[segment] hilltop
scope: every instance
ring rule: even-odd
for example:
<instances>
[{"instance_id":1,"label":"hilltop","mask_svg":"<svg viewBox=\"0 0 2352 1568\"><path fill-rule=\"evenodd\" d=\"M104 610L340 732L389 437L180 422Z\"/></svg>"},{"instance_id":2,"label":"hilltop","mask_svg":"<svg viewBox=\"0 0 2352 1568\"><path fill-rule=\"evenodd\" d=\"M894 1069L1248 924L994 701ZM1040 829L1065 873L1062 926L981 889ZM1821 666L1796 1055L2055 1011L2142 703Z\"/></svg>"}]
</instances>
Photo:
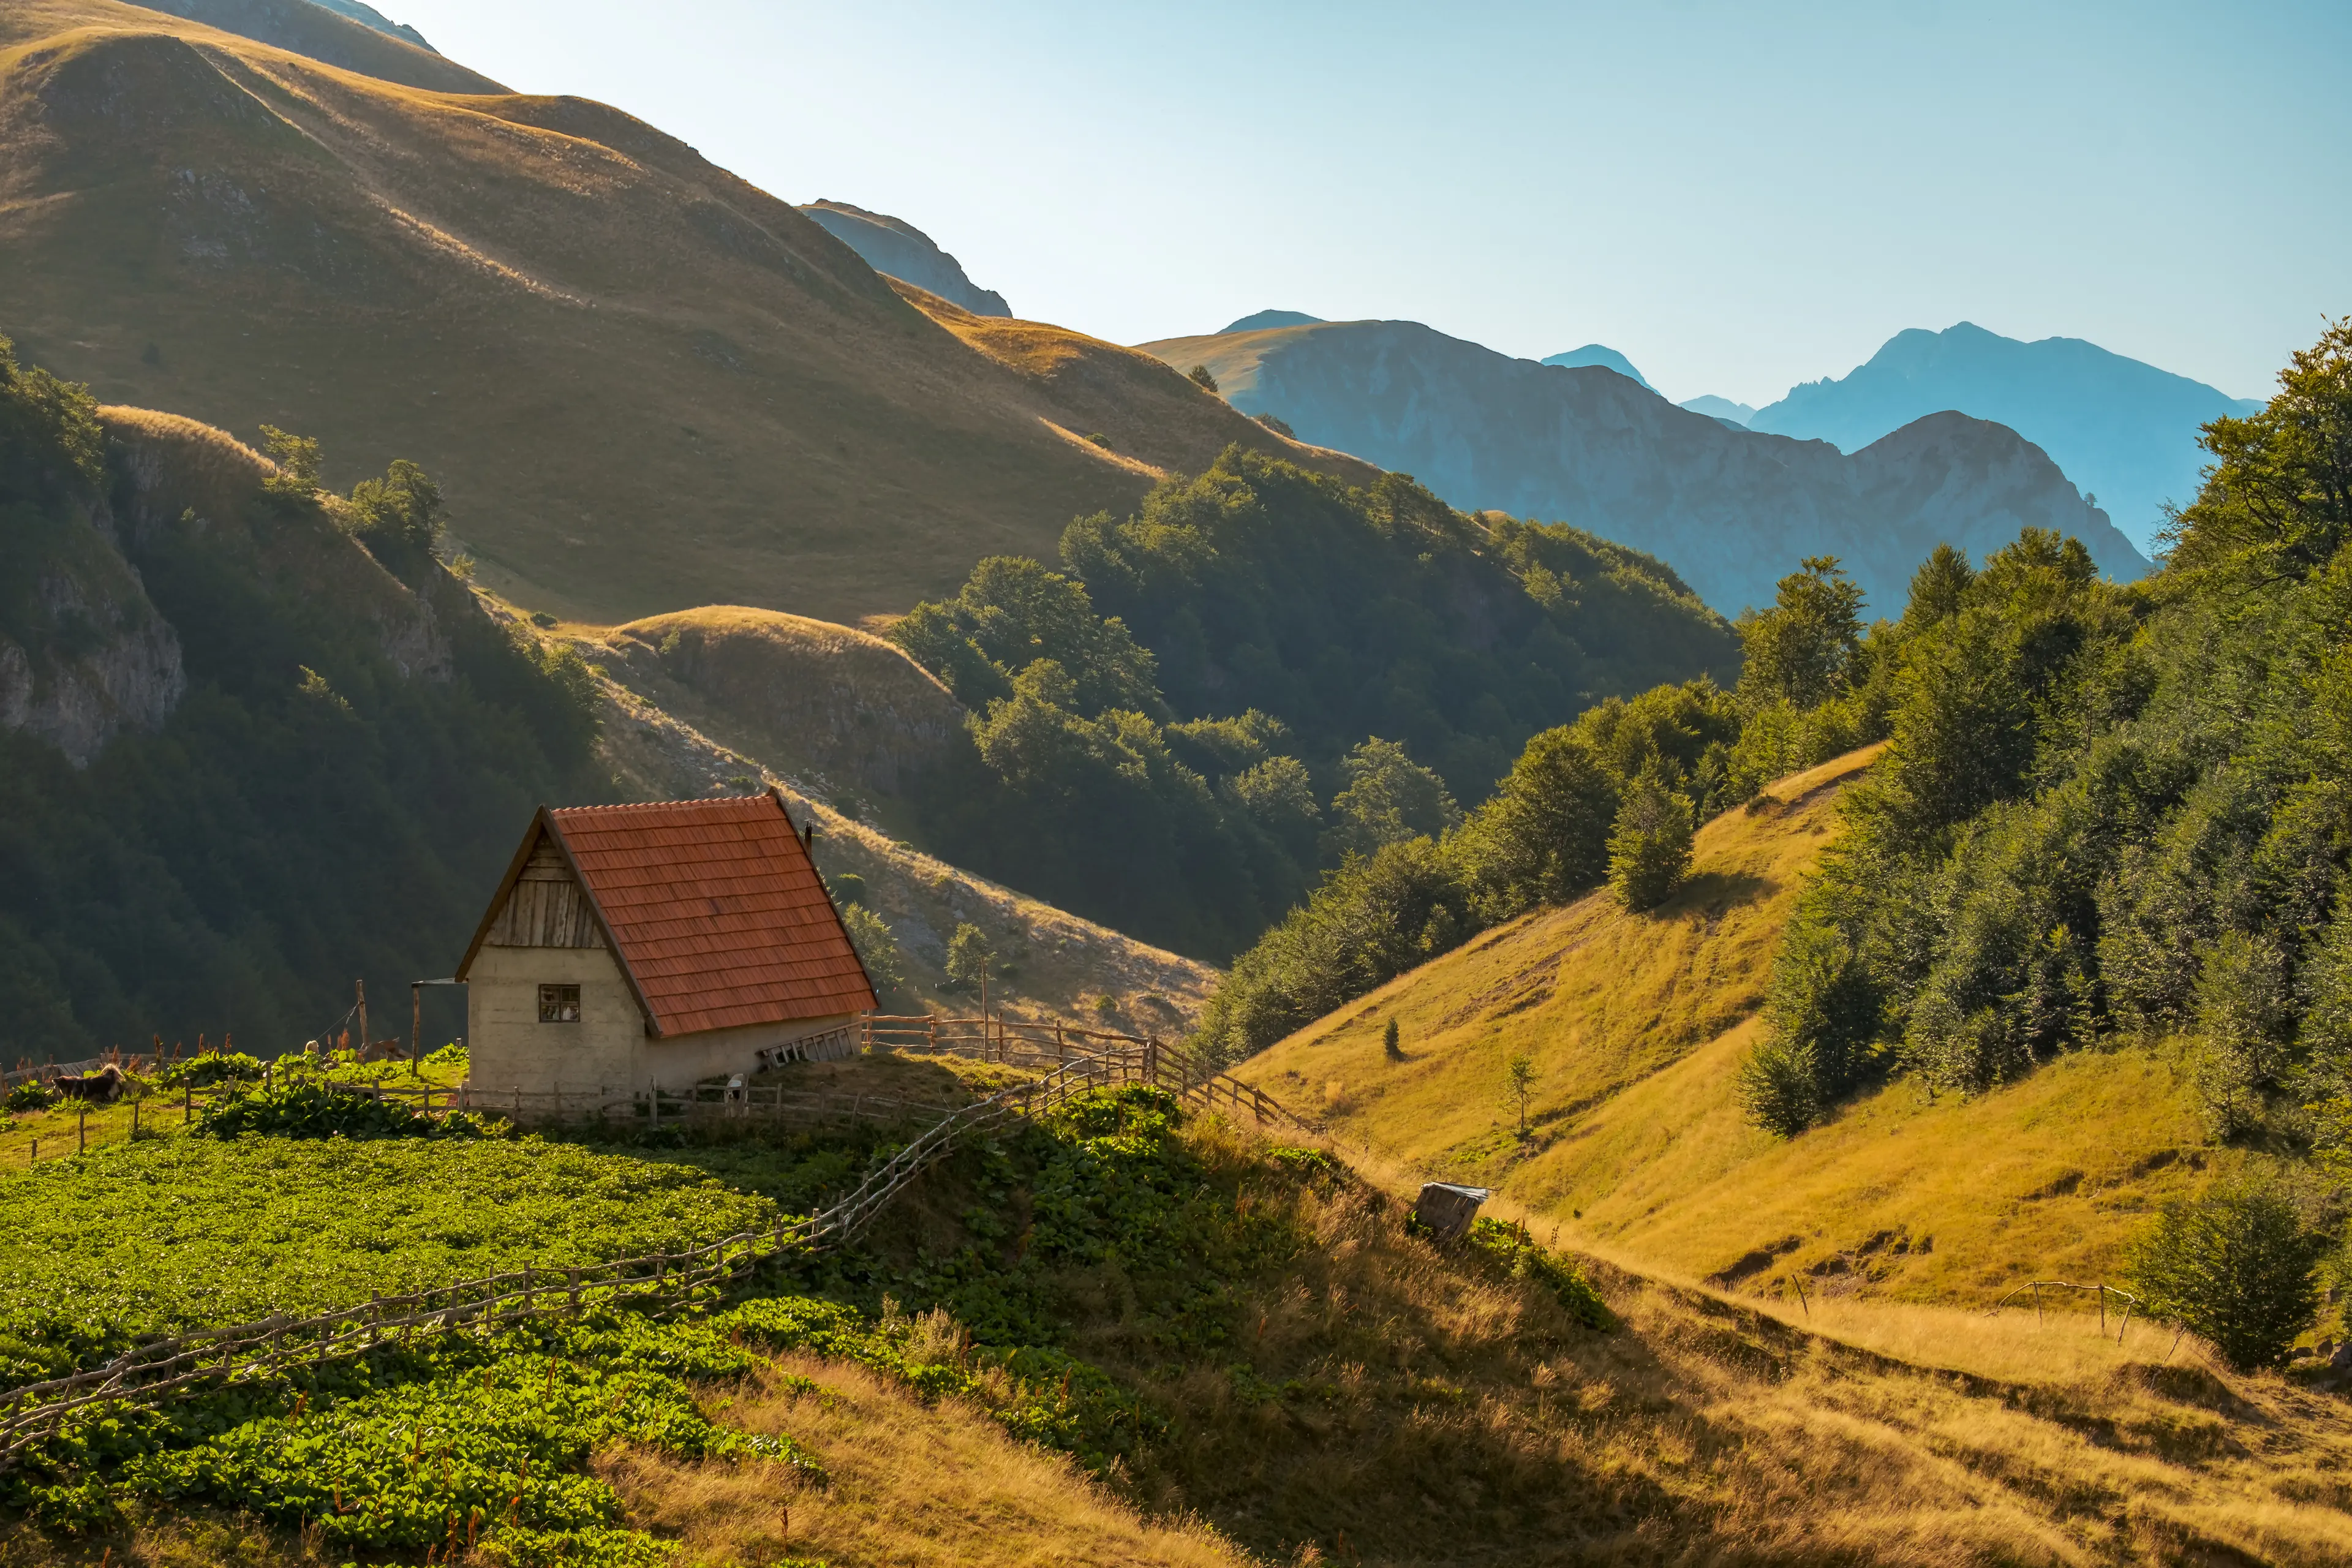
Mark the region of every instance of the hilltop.
<instances>
[{"instance_id":1,"label":"hilltop","mask_svg":"<svg viewBox=\"0 0 2352 1568\"><path fill-rule=\"evenodd\" d=\"M1594 342L1570 351L1546 356L1539 363L1544 364L1572 368L1597 366L1613 371L1633 381L1646 389L1654 390L1630 360L1622 352Z\"/></svg>"},{"instance_id":2,"label":"hilltop","mask_svg":"<svg viewBox=\"0 0 2352 1568\"><path fill-rule=\"evenodd\" d=\"M1273 329L1144 345L1176 367L1205 363L1236 409L1276 416L1302 437L1413 476L1455 506L1569 522L1668 561L1710 605L1727 614L1769 601L1774 582L1802 555L1837 554L1881 610L1899 604L1911 569L1939 542L1984 555L2032 525L2082 538L2106 573L2125 580L2141 575L2148 564L2042 452L2003 426L1948 413L1916 420L1851 456L1828 444L1750 433L1676 406L1622 374L1513 359L1410 321L1356 321Z\"/></svg>"},{"instance_id":3,"label":"hilltop","mask_svg":"<svg viewBox=\"0 0 2352 1568\"><path fill-rule=\"evenodd\" d=\"M2197 496L2204 459L2196 444L2200 426L2217 416L2245 415L2263 406L2081 340L2053 337L2025 343L1962 321L1939 332L1913 329L1898 333L1848 375L1801 384L1744 421L1759 431L1827 441L1853 453L1922 416L1948 409L2010 426L2047 453L2145 551L2161 524L2166 502L2186 506Z\"/></svg>"},{"instance_id":4,"label":"hilltop","mask_svg":"<svg viewBox=\"0 0 2352 1568\"><path fill-rule=\"evenodd\" d=\"M1802 1141L1781 1141L1745 1122L1736 1074L1756 1039L1767 977L1803 879L1835 834L1840 794L1877 755L1874 747L1781 782L1700 830L1690 884L1652 915L1629 914L1606 891L1503 925L1305 1028L1234 1070L1281 1097L1320 1106L1343 1143L1367 1143L1385 1158L1498 1189L1568 1243L1643 1268L1759 1293L1794 1277L1811 1290L1985 1305L2024 1279L2113 1277L2127 1234L2153 1205L2235 1162L2233 1152L2205 1148L2184 1074L2155 1047L2084 1054L1978 1099L1937 1100L1901 1082L1869 1096ZM1507 1060L1528 1052L1537 1073L1524 1142L1504 1085ZM1385 1061L1381 1037L1393 1018L1406 1059Z\"/></svg>"},{"instance_id":5,"label":"hilltop","mask_svg":"<svg viewBox=\"0 0 2352 1568\"><path fill-rule=\"evenodd\" d=\"M876 271L911 284L975 314L1007 318L1013 314L1003 295L974 284L955 257L943 250L923 232L901 219L867 211L851 205L821 199L798 208L865 258Z\"/></svg>"},{"instance_id":6,"label":"hilltop","mask_svg":"<svg viewBox=\"0 0 2352 1568\"><path fill-rule=\"evenodd\" d=\"M401 457L426 457L446 492L451 526L491 583L522 603L607 623L713 602L746 603L849 623L946 591L991 552L1048 554L1071 516L1134 504L1165 468L1198 468L1234 442L1333 470L1362 468L1286 441L1171 372L1116 377L1117 407L1095 409L1084 377L1039 378L982 353L915 306L811 218L619 110L578 99L526 97L421 73L451 62L312 6L304 24L377 52L355 72L276 46L109 0L40 0L0 13L0 316L27 360L90 384L107 402L171 408L243 434L268 421L323 441L326 481L341 488ZM1040 326L1081 363L1108 347Z\"/></svg>"}]
</instances>

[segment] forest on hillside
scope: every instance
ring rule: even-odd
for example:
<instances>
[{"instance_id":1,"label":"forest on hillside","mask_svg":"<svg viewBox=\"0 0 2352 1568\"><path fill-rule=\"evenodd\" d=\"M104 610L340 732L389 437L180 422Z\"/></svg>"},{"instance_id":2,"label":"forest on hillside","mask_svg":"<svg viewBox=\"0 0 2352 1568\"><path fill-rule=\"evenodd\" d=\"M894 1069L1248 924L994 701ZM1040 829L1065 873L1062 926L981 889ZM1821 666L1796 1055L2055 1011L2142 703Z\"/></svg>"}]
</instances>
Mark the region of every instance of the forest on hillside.
<instances>
[{"instance_id":1,"label":"forest on hillside","mask_svg":"<svg viewBox=\"0 0 2352 1568\"><path fill-rule=\"evenodd\" d=\"M1911 616L1921 628L1895 662L1887 755L1843 805L1845 829L1790 930L1767 1000L1769 1036L1748 1069L1750 1111L1762 1125L1793 1135L1889 1074L1911 1074L1933 1091L1975 1093L2017 1079L2060 1053L2131 1037L2180 1039L2212 1136L2281 1152L2352 1157L2352 320L2294 356L2266 408L2205 426L2210 465L2198 498L2171 520L2160 572L2123 588L2099 581L2071 548L2004 551L1978 570L1944 561L1915 586Z\"/></svg>"},{"instance_id":2,"label":"forest on hillside","mask_svg":"<svg viewBox=\"0 0 2352 1568\"><path fill-rule=\"evenodd\" d=\"M597 799L605 786L591 766L593 698L583 666L509 638L433 556L439 497L422 469L404 462L340 498L317 488L315 447L288 438L278 469L194 475L134 464L83 390L19 363L0 339L0 644L19 650L36 699L106 653L112 629L89 608L114 592L169 626L184 668L185 692L155 728L126 728L83 768L31 731L0 731L0 1015L13 1052L70 1061L114 1046L228 1030L275 1050L322 1032L344 1014L356 974L445 974L531 810L543 799ZM404 671L386 617L441 639L446 660Z\"/></svg>"},{"instance_id":3,"label":"forest on hillside","mask_svg":"<svg viewBox=\"0 0 2352 1568\"><path fill-rule=\"evenodd\" d=\"M955 598L918 605L892 635L972 712L972 752L925 785L917 810L934 852L1149 940L1220 962L1247 946L1348 858L1448 829L1490 791L1528 738L1611 698L1737 669L1738 639L1664 563L1575 529L1459 514L1402 475L1362 489L1236 447L1200 475L1163 482L1131 518L1079 518L1065 531L1058 567L1016 556L982 560Z\"/></svg>"}]
</instances>

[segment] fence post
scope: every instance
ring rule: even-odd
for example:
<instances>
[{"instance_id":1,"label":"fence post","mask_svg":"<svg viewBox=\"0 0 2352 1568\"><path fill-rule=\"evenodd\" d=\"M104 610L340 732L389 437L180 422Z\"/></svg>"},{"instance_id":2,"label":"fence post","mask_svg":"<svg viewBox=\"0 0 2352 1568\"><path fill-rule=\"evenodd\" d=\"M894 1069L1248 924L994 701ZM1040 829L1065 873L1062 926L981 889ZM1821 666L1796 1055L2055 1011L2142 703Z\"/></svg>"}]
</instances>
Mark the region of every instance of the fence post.
<instances>
[{"instance_id":1,"label":"fence post","mask_svg":"<svg viewBox=\"0 0 2352 1568\"><path fill-rule=\"evenodd\" d=\"M78 1109L78 1153L86 1152L86 1137L87 1104L83 1103Z\"/></svg>"}]
</instances>

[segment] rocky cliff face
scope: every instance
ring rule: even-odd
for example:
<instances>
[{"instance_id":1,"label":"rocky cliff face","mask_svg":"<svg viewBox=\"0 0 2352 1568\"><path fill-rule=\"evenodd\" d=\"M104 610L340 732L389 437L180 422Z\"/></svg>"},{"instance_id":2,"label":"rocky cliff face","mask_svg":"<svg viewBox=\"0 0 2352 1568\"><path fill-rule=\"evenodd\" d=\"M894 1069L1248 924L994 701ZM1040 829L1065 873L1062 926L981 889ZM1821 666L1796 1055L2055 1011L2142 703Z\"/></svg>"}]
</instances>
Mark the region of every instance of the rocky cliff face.
<instances>
[{"instance_id":1,"label":"rocky cliff face","mask_svg":"<svg viewBox=\"0 0 2352 1568\"><path fill-rule=\"evenodd\" d=\"M179 416L121 408L102 409L113 491L48 541L31 571L35 585L29 611L11 631L0 630L0 729L23 731L57 746L77 768L89 766L120 733L157 729L170 717L188 688L181 633L147 594L142 563L167 530L181 542L193 542L262 584L370 628L376 647L402 678L446 681L454 667L450 616L475 614L469 595L437 572L418 590L400 582L345 534L322 524L256 530L247 510L270 467L265 459L221 432Z\"/></svg>"},{"instance_id":2,"label":"rocky cliff face","mask_svg":"<svg viewBox=\"0 0 2352 1568\"><path fill-rule=\"evenodd\" d=\"M2005 427L1956 415L1935 415L1849 457L1832 445L1744 431L1675 405L1615 372L1518 361L1408 321L1348 322L1146 345L1173 365L1207 364L1236 408L1277 415L1307 439L1412 475L1456 506L1570 522L1664 558L1712 605L1727 614L1771 600L1774 584L1810 553L1841 556L1881 614L1899 611L1912 570L1940 541L1981 556L2032 525L2081 537L2105 571L2123 579L2143 574L2148 565L2045 455Z\"/></svg>"},{"instance_id":3,"label":"rocky cliff face","mask_svg":"<svg viewBox=\"0 0 2352 1568\"><path fill-rule=\"evenodd\" d=\"M980 316L1010 317L1013 313L1002 294L976 286L955 258L937 246L926 234L900 219L837 202L821 200L798 209L849 247L876 271L911 283Z\"/></svg>"},{"instance_id":4,"label":"rocky cliff face","mask_svg":"<svg viewBox=\"0 0 2352 1568\"><path fill-rule=\"evenodd\" d=\"M114 736L127 729L154 730L168 717L187 688L178 636L148 601L135 573L94 529L68 553L52 562L37 579L36 596L48 636L31 636L25 643L0 634L0 729L26 731L58 747L76 767L86 767Z\"/></svg>"}]
</instances>

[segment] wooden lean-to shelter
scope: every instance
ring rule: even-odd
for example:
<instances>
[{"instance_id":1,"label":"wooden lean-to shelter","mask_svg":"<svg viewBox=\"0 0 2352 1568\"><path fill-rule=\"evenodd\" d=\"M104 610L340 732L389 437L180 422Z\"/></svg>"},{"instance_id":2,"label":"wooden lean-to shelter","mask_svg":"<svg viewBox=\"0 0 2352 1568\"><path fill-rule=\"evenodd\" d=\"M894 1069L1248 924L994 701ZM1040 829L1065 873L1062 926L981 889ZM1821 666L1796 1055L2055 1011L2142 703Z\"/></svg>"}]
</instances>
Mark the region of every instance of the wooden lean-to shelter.
<instances>
[{"instance_id":1,"label":"wooden lean-to shelter","mask_svg":"<svg viewBox=\"0 0 2352 1568\"><path fill-rule=\"evenodd\" d=\"M846 1049L845 1026L876 1005L876 994L812 859L812 838L794 830L780 793L761 796L541 810L526 833L456 974L468 985L470 1079L478 1089L536 1093L677 1089L793 1058Z\"/></svg>"}]
</instances>

